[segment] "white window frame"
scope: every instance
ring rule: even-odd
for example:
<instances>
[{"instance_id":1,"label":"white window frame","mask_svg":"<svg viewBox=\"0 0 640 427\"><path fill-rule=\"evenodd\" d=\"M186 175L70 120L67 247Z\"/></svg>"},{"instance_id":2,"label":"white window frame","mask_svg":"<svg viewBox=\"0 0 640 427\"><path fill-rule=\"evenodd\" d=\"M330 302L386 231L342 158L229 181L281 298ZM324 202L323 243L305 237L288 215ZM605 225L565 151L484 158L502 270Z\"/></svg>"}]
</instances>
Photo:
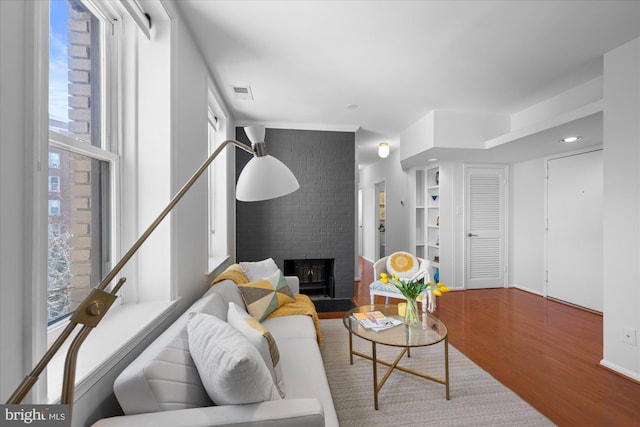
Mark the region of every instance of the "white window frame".
<instances>
[{"instance_id":1,"label":"white window frame","mask_svg":"<svg viewBox=\"0 0 640 427\"><path fill-rule=\"evenodd\" d=\"M60 157L58 153L54 153L50 152L48 156L48 164L50 169L59 169L60 167Z\"/></svg>"},{"instance_id":2,"label":"white window frame","mask_svg":"<svg viewBox=\"0 0 640 427\"><path fill-rule=\"evenodd\" d=\"M110 235L104 237L110 240L110 251L106 257L109 261L103 268L108 270L113 259L119 259L120 251L120 240L121 172L120 157L118 153L119 145L119 112L121 55L121 16L112 8L108 2L97 2L93 0L80 0L87 9L102 22L100 26L102 44L100 51L100 71L101 127L101 139L102 147L93 147L91 143L70 137L52 130L48 130L48 139L45 150L48 152L49 147L56 147L109 163L109 184L110 192L109 199ZM54 323L46 328L47 343L51 343L68 324L68 319ZM47 289L46 258L43 262L46 273L40 277L38 292L42 292L42 297L47 305ZM59 390L53 389L46 393L50 396L56 394ZM44 224L45 236L48 235L48 224ZM120 305L121 301L117 299L114 305ZM47 13L47 29L49 20ZM49 38L49 30L45 36ZM44 245L48 244L45 238Z\"/></svg>"},{"instance_id":3,"label":"white window frame","mask_svg":"<svg viewBox=\"0 0 640 427\"><path fill-rule=\"evenodd\" d=\"M90 142L80 140L49 130L49 145L101 161L109 162L109 185L111 193L109 198L110 236L104 236L109 239L111 251L107 256L110 265L112 260L119 258L120 190L120 157L118 153L119 145L118 137L119 133L119 110L121 62L120 58L121 54L121 15L106 2L97 2L93 0L79 0L93 15L101 21L100 36L102 43L100 51L100 98L102 103L101 108L100 127L101 131L100 140L103 147L92 146ZM56 327L51 326L49 332L55 332ZM119 300L114 304L121 304Z\"/></svg>"},{"instance_id":4,"label":"white window frame","mask_svg":"<svg viewBox=\"0 0 640 427\"><path fill-rule=\"evenodd\" d=\"M60 200L54 199L50 199L48 202L48 215L56 217L60 216L61 212L60 213L61 207Z\"/></svg>"},{"instance_id":5,"label":"white window frame","mask_svg":"<svg viewBox=\"0 0 640 427\"><path fill-rule=\"evenodd\" d=\"M230 257L231 249L227 246L230 239L228 235L230 218L229 209L229 173L231 165L235 158L233 150L226 150L221 153L212 166L208 168L208 219L207 223L208 249L208 273L213 271ZM210 80L208 95L208 115L207 126L208 148L210 154L223 142L228 138L229 116L222 102L214 83ZM209 127L215 128L215 134L212 139L209 134Z\"/></svg>"},{"instance_id":6,"label":"white window frame","mask_svg":"<svg viewBox=\"0 0 640 427\"><path fill-rule=\"evenodd\" d=\"M208 112L207 130L208 146L209 153L212 153L217 147L219 143L219 132L218 119L213 111L209 107ZM216 226L215 221L216 217L215 212L215 198L213 192L209 191L208 215L209 219L209 228L208 232L209 238L209 253L212 253L213 249L213 236L215 233ZM208 168L209 189L215 189L215 174L213 168Z\"/></svg>"},{"instance_id":7,"label":"white window frame","mask_svg":"<svg viewBox=\"0 0 640 427\"><path fill-rule=\"evenodd\" d=\"M54 192L59 193L60 191L60 177L58 176L49 176L48 179L48 191L50 192Z\"/></svg>"}]
</instances>

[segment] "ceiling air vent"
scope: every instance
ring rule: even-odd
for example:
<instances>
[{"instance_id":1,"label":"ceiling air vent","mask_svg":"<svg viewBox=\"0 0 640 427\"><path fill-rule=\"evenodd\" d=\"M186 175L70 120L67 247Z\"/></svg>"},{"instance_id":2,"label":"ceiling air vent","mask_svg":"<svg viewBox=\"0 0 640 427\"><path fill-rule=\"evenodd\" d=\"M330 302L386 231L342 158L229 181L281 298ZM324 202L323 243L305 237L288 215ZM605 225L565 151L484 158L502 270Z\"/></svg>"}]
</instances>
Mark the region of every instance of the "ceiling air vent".
<instances>
[{"instance_id":1,"label":"ceiling air vent","mask_svg":"<svg viewBox=\"0 0 640 427\"><path fill-rule=\"evenodd\" d=\"M254 100L253 99L252 91L250 86L232 86L232 90L234 95L236 99L250 100Z\"/></svg>"}]
</instances>

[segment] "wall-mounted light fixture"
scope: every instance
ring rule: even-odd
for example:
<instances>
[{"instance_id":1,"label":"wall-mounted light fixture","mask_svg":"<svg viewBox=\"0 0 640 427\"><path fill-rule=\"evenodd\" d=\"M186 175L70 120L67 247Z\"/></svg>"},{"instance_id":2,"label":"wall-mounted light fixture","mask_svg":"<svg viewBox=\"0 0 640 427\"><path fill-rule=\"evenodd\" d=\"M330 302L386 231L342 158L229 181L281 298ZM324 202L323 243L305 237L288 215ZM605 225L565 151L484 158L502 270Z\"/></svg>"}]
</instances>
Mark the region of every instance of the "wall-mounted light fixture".
<instances>
[{"instance_id":1,"label":"wall-mounted light fixture","mask_svg":"<svg viewBox=\"0 0 640 427\"><path fill-rule=\"evenodd\" d=\"M378 148L378 153L379 157L384 158L388 157L390 151L388 142L380 142Z\"/></svg>"}]
</instances>

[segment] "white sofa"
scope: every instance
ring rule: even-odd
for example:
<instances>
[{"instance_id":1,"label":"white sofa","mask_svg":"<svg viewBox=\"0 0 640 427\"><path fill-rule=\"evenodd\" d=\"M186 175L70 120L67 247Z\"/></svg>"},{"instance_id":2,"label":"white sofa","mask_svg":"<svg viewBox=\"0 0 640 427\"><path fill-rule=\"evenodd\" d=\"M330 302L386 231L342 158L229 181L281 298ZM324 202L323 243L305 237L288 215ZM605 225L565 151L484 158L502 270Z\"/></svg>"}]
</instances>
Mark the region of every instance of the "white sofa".
<instances>
[{"instance_id":1,"label":"white sofa","mask_svg":"<svg viewBox=\"0 0 640 427\"><path fill-rule=\"evenodd\" d=\"M225 280L213 286L148 347L119 376L114 385L114 392L125 415L99 420L93 427L137 427L152 426L156 427L201 426L270 426L275 427L298 426L322 427L338 426L338 421L326 376L313 322L311 316L295 315L265 319L262 323L271 333L275 339L280 353L286 395L284 399L250 404L215 406L208 397L188 350L186 326L191 312L204 311L226 321L227 311L220 309L212 313L207 305L208 296L217 292L227 306L231 301L245 308L241 293L233 281ZM297 277L286 277L287 283L294 293L298 293L299 285Z\"/></svg>"}]
</instances>

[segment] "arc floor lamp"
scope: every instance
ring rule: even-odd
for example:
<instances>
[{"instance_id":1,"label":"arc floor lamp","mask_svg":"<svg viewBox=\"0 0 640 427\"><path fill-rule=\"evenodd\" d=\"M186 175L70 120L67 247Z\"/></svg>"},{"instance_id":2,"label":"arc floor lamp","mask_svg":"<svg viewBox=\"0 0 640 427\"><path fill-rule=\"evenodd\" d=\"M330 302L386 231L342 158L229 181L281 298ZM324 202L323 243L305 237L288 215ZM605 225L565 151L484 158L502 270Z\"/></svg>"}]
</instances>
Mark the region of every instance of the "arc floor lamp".
<instances>
[{"instance_id":1,"label":"arc floor lamp","mask_svg":"<svg viewBox=\"0 0 640 427\"><path fill-rule=\"evenodd\" d=\"M117 293L127 279L122 277L110 290L106 290L109 285L146 240L210 165L213 161L226 146L233 145L255 155L243 169L238 179L236 190L236 198L241 201L258 201L271 199L286 195L299 189L299 184L292 172L279 160L267 154L265 141L265 129L261 126L245 126L245 131L252 144L251 148L237 140L226 140L218 147L171 200L167 206L106 276L97 287L93 289L72 315L67 326L32 370L8 399L6 404L19 404L33 387L52 358L72 333L76 326L80 324L81 328L73 340L66 355L61 398L61 404L68 404L71 413L75 383L76 362L80 347L94 327L98 325L117 297Z\"/></svg>"}]
</instances>

